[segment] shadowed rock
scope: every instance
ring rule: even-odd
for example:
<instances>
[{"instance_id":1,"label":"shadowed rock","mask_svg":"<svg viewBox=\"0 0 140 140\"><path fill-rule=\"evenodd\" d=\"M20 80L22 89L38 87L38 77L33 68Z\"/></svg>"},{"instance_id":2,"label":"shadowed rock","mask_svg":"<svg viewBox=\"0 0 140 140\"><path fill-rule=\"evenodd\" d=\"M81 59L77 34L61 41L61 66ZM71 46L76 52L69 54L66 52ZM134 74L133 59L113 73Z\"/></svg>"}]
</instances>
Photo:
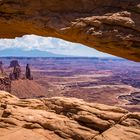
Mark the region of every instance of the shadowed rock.
<instances>
[{"instance_id":1,"label":"shadowed rock","mask_svg":"<svg viewBox=\"0 0 140 140\"><path fill-rule=\"evenodd\" d=\"M0 76L0 90L7 91L7 92L11 92L11 80L6 76Z\"/></svg>"},{"instance_id":2,"label":"shadowed rock","mask_svg":"<svg viewBox=\"0 0 140 140\"><path fill-rule=\"evenodd\" d=\"M28 34L34 34L44 36L48 36L60 38L70 41L80 43L94 48L100 51L109 53L118 56L132 60L136 61L140 61L140 0L122 0L124 1L116 0L60 0L48 0L50 1L42 0L8 0L0 0L0 37L5 38L10 38L19 37Z\"/></svg>"},{"instance_id":3,"label":"shadowed rock","mask_svg":"<svg viewBox=\"0 0 140 140\"><path fill-rule=\"evenodd\" d=\"M10 64L9 68L13 68L13 69L9 76L11 80L19 80L21 74L21 70L20 66L18 62L18 60L12 60L10 63Z\"/></svg>"},{"instance_id":4,"label":"shadowed rock","mask_svg":"<svg viewBox=\"0 0 140 140\"><path fill-rule=\"evenodd\" d=\"M12 60L10 63L10 64L9 68L13 67L12 68L19 66L18 67L20 66L18 62L18 60Z\"/></svg>"}]
</instances>

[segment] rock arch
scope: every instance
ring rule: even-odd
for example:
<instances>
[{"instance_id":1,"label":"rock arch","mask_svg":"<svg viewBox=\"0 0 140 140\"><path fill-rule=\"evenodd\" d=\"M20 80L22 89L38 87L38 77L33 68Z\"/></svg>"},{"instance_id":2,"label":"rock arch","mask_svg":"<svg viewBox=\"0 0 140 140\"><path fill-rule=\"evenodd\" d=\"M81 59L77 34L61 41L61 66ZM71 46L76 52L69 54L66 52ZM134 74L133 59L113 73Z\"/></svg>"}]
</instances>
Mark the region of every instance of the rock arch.
<instances>
[{"instance_id":1,"label":"rock arch","mask_svg":"<svg viewBox=\"0 0 140 140\"><path fill-rule=\"evenodd\" d=\"M22 36L28 34L34 34L44 36L48 36L60 38L70 41L80 43L94 48L100 51L105 52L135 61L140 61L140 0L60 0L0 0L0 38L12 38Z\"/></svg>"}]
</instances>

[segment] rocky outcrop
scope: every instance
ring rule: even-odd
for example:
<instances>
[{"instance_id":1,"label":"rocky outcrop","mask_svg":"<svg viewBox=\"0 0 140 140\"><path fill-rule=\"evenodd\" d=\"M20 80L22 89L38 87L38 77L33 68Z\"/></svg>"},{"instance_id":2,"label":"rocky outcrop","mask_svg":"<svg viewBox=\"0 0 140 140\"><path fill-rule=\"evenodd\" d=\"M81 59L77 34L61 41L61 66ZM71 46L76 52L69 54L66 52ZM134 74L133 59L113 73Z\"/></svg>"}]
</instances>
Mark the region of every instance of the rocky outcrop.
<instances>
[{"instance_id":1,"label":"rocky outcrop","mask_svg":"<svg viewBox=\"0 0 140 140\"><path fill-rule=\"evenodd\" d=\"M0 76L0 90L7 91L7 92L11 92L11 80L6 76Z\"/></svg>"},{"instance_id":2,"label":"rocky outcrop","mask_svg":"<svg viewBox=\"0 0 140 140\"><path fill-rule=\"evenodd\" d=\"M15 140L20 138L20 140L35 140L39 139L44 140L62 140L66 139L71 140L127 140L139 140L140 130L140 113L131 113L121 108L109 106L101 104L89 103L83 101L75 98L71 98L57 97L52 98L32 99L20 99L8 93L4 92L0 92L0 140L9 140L13 139Z\"/></svg>"},{"instance_id":3,"label":"rocky outcrop","mask_svg":"<svg viewBox=\"0 0 140 140\"><path fill-rule=\"evenodd\" d=\"M21 36L27 34L34 34L44 36L50 36L64 39L70 41L80 43L94 48L100 51L109 53L118 56L132 60L136 61L140 61L140 0L77 0L41 0L0 0L0 37L3 38L12 38Z\"/></svg>"}]
</instances>

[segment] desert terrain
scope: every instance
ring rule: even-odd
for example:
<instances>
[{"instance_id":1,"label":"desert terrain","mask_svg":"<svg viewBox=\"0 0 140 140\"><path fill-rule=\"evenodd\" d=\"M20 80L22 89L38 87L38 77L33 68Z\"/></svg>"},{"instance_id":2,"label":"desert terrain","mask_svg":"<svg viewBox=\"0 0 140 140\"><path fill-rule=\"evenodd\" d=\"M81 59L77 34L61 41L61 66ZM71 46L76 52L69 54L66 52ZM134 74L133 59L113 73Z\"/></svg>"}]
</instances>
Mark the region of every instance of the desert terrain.
<instances>
[{"instance_id":1,"label":"desert terrain","mask_svg":"<svg viewBox=\"0 0 140 140\"><path fill-rule=\"evenodd\" d=\"M19 80L12 81L12 86L11 93L16 96L20 98L31 98L52 97L56 96L75 97L90 102L99 103L118 106L125 108L131 111L140 111L140 64L138 63L116 58L56 58L14 58L8 57L10 58L1 58L1 61L3 61L6 73L9 73L10 70L8 68L10 61L15 59L18 60L22 70L22 78ZM33 80L28 80L24 79L25 67L27 63L29 63L32 71Z\"/></svg>"},{"instance_id":2,"label":"desert terrain","mask_svg":"<svg viewBox=\"0 0 140 140\"><path fill-rule=\"evenodd\" d=\"M140 111L140 64L122 59L112 58L69 58L14 58L8 57L10 58L1 58L4 64L4 68L7 74L9 73L8 64L9 66L10 61L15 59L19 61L22 71L21 79L19 80L12 81L12 86L11 93L21 98L29 98L52 97L56 96L75 97L89 102L93 102L119 106L126 108L131 111ZM25 67L27 63L29 63L32 71L33 80L28 80L24 79Z\"/></svg>"}]
</instances>

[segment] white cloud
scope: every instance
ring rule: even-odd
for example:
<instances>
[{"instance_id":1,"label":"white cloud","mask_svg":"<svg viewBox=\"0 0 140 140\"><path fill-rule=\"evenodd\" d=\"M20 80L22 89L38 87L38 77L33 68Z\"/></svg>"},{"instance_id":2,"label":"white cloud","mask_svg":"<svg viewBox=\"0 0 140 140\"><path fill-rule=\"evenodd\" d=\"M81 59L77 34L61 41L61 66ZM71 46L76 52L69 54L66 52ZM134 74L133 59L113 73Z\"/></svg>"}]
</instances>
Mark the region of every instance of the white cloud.
<instances>
[{"instance_id":1,"label":"white cloud","mask_svg":"<svg viewBox=\"0 0 140 140\"><path fill-rule=\"evenodd\" d=\"M46 51L54 53L69 55L86 56L102 56L100 55L106 56L107 54L100 53L95 50L84 46L80 44L73 43L59 39L54 38L50 37L42 37L34 35L26 35L21 38L9 39L0 39L0 50L6 49L9 48L20 48L26 50L31 50L35 49L39 50Z\"/></svg>"},{"instance_id":2,"label":"white cloud","mask_svg":"<svg viewBox=\"0 0 140 140\"><path fill-rule=\"evenodd\" d=\"M26 35L21 38L9 39L0 39L0 49L3 50L1 49L12 48L21 48L29 50L36 49L42 50L46 51L50 49L73 49L71 48L76 47L76 44L61 40L62 39L57 39L49 37L48 38L44 37L42 37L34 35ZM65 48L69 46L70 46L69 48Z\"/></svg>"}]
</instances>

